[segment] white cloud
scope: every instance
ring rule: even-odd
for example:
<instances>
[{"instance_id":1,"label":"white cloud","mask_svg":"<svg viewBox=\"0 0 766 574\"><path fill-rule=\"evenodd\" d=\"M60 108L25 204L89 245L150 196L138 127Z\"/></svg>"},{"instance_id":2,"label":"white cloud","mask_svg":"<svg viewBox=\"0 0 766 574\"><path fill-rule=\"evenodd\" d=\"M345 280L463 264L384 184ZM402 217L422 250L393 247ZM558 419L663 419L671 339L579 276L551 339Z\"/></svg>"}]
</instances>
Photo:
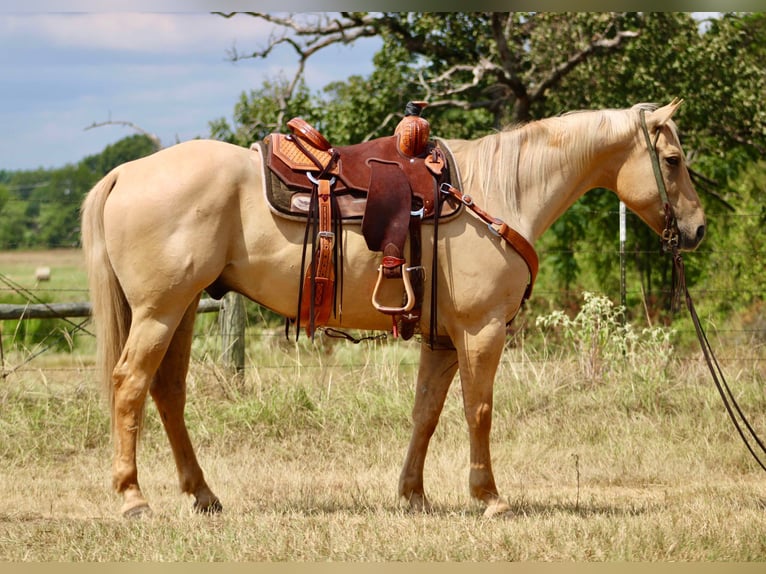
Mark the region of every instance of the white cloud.
<instances>
[{"instance_id":1,"label":"white cloud","mask_svg":"<svg viewBox=\"0 0 766 574\"><path fill-rule=\"evenodd\" d=\"M0 16L0 23L6 41L38 39L56 48L73 48L144 53L182 53L219 51L223 59L223 50L229 48L240 37L256 43L265 41L271 29L270 25L258 19L245 17L226 18L206 13L163 14L159 13L109 12L104 13L54 14L9 14Z\"/></svg>"},{"instance_id":2,"label":"white cloud","mask_svg":"<svg viewBox=\"0 0 766 574\"><path fill-rule=\"evenodd\" d=\"M275 51L266 59L250 59L234 63L227 61L227 50L235 45L243 52L264 47L272 30L271 24L243 15L228 19L205 13L72 13L0 14L0 67L3 71L3 88L0 92L0 122L6 135L0 138L0 169L14 170L74 163L131 133L128 129L113 126L85 131L85 126L110 119L129 121L160 137L164 145L209 134L208 122L221 117L231 117L240 93L261 87L264 80L283 74L291 77L296 68L296 55L287 45ZM316 90L331 81L372 70L372 56L376 46L366 41L311 58L305 72L310 86Z\"/></svg>"}]
</instances>

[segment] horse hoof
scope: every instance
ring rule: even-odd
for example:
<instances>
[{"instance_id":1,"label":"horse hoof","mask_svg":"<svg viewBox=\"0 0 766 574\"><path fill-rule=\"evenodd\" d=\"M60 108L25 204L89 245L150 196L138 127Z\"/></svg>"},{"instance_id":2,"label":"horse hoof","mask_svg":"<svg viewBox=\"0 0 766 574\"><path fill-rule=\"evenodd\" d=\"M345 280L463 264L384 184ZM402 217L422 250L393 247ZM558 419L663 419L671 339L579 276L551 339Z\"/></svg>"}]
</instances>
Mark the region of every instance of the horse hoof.
<instances>
[{"instance_id":1,"label":"horse hoof","mask_svg":"<svg viewBox=\"0 0 766 574\"><path fill-rule=\"evenodd\" d=\"M502 500L496 500L496 501L489 503L483 514L484 518L492 518L500 516L509 515L511 512L511 508L508 503Z\"/></svg>"},{"instance_id":2,"label":"horse hoof","mask_svg":"<svg viewBox=\"0 0 766 574\"><path fill-rule=\"evenodd\" d=\"M150 518L153 516L153 512L148 504L144 503L139 504L128 508L123 508L122 513L123 517L129 519L135 519Z\"/></svg>"},{"instance_id":3,"label":"horse hoof","mask_svg":"<svg viewBox=\"0 0 766 574\"><path fill-rule=\"evenodd\" d=\"M193 509L196 513L203 514L209 514L209 515L222 513L223 509L222 505L219 500L219 499L215 498L213 500L205 504L201 504L198 500L193 505Z\"/></svg>"},{"instance_id":4,"label":"horse hoof","mask_svg":"<svg viewBox=\"0 0 766 574\"><path fill-rule=\"evenodd\" d=\"M432 513L432 507L425 495L419 494L413 494L409 496L409 498L404 497L402 498L408 502L410 512L424 514Z\"/></svg>"}]
</instances>

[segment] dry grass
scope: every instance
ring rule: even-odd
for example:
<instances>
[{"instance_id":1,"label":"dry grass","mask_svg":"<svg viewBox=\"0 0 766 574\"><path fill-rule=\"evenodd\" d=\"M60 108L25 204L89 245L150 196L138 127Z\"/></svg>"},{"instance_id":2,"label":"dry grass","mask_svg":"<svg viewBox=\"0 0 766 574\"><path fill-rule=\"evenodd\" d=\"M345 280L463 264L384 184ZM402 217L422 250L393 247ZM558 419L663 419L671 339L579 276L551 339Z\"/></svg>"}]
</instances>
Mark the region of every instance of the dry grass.
<instances>
[{"instance_id":1,"label":"dry grass","mask_svg":"<svg viewBox=\"0 0 766 574\"><path fill-rule=\"evenodd\" d=\"M506 351L496 382L493 433L494 468L499 487L514 509L507 517L486 520L468 495L468 444L458 381L454 382L425 466L426 489L435 507L430 515L411 514L396 498L398 475L408 443L417 352L415 343L336 344L328 355L306 343L286 343L279 334L251 336L245 380L231 379L217 364L218 349L210 317L200 317L190 378L187 422L209 482L224 504L223 514L209 518L191 513L191 500L179 494L170 450L154 409L150 408L139 456L140 480L156 514L150 520L126 521L118 515L120 500L110 489L109 423L93 378L89 344L78 346L76 353L44 354L0 381L0 561L641 561L763 561L766 557L766 481L735 433L702 362L694 358L658 364L655 356L633 356L595 370L585 367L581 356L527 343ZM739 361L733 348L723 368L757 430L766 429L763 360ZM24 351L8 351L5 362L12 367L25 359ZM3 273L26 273L3 258ZM32 270L38 261L27 258L17 264ZM747 357L762 356L762 349L747 349Z\"/></svg>"},{"instance_id":2,"label":"dry grass","mask_svg":"<svg viewBox=\"0 0 766 574\"><path fill-rule=\"evenodd\" d=\"M249 356L267 366L258 370L251 364L243 383L228 380L203 348L196 351L187 416L206 475L226 507L221 516L203 517L191 513L191 501L178 493L169 447L152 408L140 454L141 479L155 511L153 519L130 522L118 517L119 500L109 489L108 423L87 369L77 382L52 381L32 372L2 382L0 436L3 471L0 475L0 560L23 561L597 561L759 561L766 558L766 484L734 433L701 364L675 364L655 381L637 381L626 371L607 380L583 381L576 373L576 362L539 360L528 350L508 350L498 375L493 436L496 477L514 512L506 517L488 521L467 494L468 450L458 385L454 384L426 463L426 486L436 509L429 515L411 514L396 498L396 484L407 443L416 354L413 344L340 345L327 357L305 344L298 347L265 337ZM765 428L762 372L741 370L731 383L743 391L758 428Z\"/></svg>"}]
</instances>

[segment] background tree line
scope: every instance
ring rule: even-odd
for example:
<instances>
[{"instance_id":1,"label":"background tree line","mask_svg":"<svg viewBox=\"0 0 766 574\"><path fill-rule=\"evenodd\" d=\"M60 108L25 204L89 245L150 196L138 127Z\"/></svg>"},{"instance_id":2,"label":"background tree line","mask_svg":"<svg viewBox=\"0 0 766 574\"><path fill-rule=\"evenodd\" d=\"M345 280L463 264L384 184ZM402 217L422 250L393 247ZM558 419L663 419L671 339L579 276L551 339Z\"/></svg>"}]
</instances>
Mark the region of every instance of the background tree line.
<instances>
[{"instance_id":1,"label":"background tree line","mask_svg":"<svg viewBox=\"0 0 766 574\"><path fill-rule=\"evenodd\" d=\"M230 119L217 117L210 122L210 137L246 146L273 131L284 131L287 119L299 115L316 126L337 146L391 134L409 99L426 99L430 104L425 113L435 135L447 138L475 138L507 126L576 109L630 106L640 101L663 104L678 96L686 99L677 116L692 175L708 214L710 232L700 251L685 258L690 283L711 292L729 293L714 300L716 312L759 309L764 262L754 255L763 251L762 229L766 215L760 196L764 186L764 153L766 149L766 15L758 13L725 13L702 23L689 13L530 13L385 13L346 12L293 15L254 13L218 13L212 17L260 19L271 23L276 30L268 45L251 52L230 52L231 59L266 58L276 49L293 49L298 67L295 75L266 78L261 85L241 94ZM80 201L91 185L114 165L155 151L151 139L136 134L71 167L35 172L0 172L0 248L77 245L79 234L77 219ZM617 293L618 201L613 194L597 189L584 197L553 226L537 246L544 260L540 288L552 293L535 304L559 306L577 298L583 289ZM636 217L629 218L629 284L641 286L631 292L628 307L651 318L668 310L671 261L659 254L658 239ZM314 92L307 87L302 75L316 53L338 43L348 44L365 37L378 37L383 45L374 57L374 71L367 76L353 76Z\"/></svg>"},{"instance_id":2,"label":"background tree line","mask_svg":"<svg viewBox=\"0 0 766 574\"><path fill-rule=\"evenodd\" d=\"M77 163L54 169L40 169L28 171L12 171L0 170L0 249L75 247L80 243L79 209L85 195L96 182L113 168L120 164L149 154L157 150L155 144L147 135L132 135L106 147L101 153L86 157Z\"/></svg>"}]
</instances>

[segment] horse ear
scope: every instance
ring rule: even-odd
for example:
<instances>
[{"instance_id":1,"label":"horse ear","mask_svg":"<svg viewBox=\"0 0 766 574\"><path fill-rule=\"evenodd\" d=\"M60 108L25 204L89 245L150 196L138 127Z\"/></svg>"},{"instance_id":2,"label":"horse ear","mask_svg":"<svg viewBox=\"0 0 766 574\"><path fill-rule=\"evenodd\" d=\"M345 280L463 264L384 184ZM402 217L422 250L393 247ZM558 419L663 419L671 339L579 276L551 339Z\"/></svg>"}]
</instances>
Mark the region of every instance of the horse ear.
<instances>
[{"instance_id":1,"label":"horse ear","mask_svg":"<svg viewBox=\"0 0 766 574\"><path fill-rule=\"evenodd\" d=\"M648 123L653 129L665 125L671 118L677 109L683 101L683 99L675 98L668 104L655 110L647 117Z\"/></svg>"}]
</instances>

